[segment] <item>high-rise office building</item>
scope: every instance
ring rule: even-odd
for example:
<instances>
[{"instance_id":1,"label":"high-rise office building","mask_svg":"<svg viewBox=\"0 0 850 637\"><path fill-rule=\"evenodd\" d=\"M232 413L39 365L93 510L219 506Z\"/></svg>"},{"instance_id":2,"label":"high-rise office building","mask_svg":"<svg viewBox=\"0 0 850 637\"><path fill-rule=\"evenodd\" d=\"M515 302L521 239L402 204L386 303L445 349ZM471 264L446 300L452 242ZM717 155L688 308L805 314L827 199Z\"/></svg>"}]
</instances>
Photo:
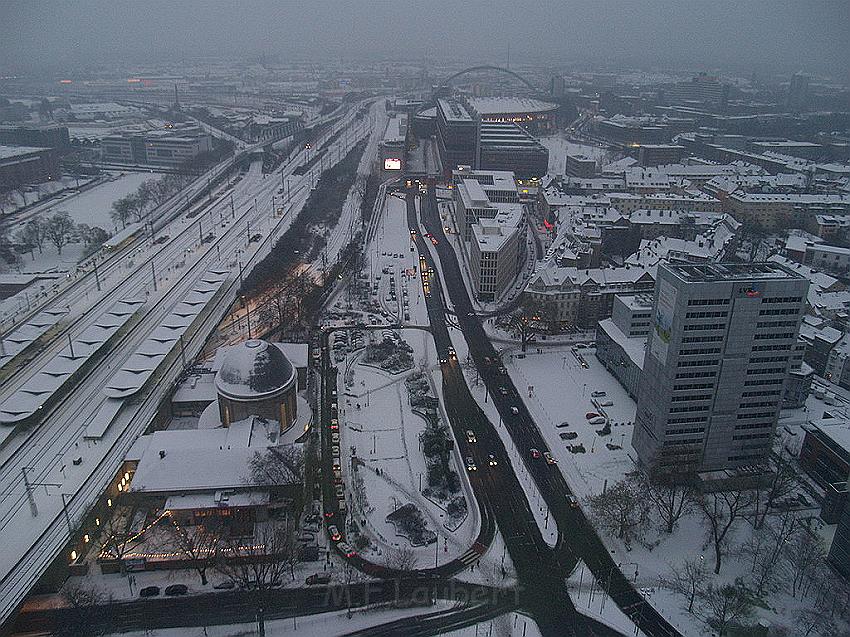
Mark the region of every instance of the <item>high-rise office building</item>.
<instances>
[{"instance_id":1,"label":"high-rise office building","mask_svg":"<svg viewBox=\"0 0 850 637\"><path fill-rule=\"evenodd\" d=\"M776 263L747 264L662 264L658 270L653 304L652 323L639 389L636 422L632 443L644 468L682 475L762 464L768 458L782 401L783 387L791 365L800 324L805 308L808 280Z\"/></svg>"},{"instance_id":2,"label":"high-rise office building","mask_svg":"<svg viewBox=\"0 0 850 637\"><path fill-rule=\"evenodd\" d=\"M845 501L842 513L838 521L838 524L828 554L828 561L846 578L850 579L850 502ZM850 475L847 482L850 483Z\"/></svg>"}]
</instances>

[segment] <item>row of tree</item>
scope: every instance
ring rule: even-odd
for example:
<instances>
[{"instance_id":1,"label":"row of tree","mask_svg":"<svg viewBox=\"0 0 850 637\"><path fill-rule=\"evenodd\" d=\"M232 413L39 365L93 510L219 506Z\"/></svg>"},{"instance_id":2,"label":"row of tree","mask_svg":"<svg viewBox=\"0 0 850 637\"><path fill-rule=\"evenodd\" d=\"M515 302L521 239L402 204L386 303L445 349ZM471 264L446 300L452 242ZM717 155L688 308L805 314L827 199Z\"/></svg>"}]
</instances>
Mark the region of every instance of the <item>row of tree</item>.
<instances>
[{"instance_id":1,"label":"row of tree","mask_svg":"<svg viewBox=\"0 0 850 637\"><path fill-rule=\"evenodd\" d=\"M775 512L780 502L792 492L797 482L795 472L789 461L781 457L774 459L770 480L753 489L726 489L718 491L704 492L694 488L690 483L671 479L661 475L635 472L610 487L603 493L590 496L586 499L592 516L603 529L622 540L629 547L633 541L643 541L649 527L647 523L655 515L664 534L672 534L684 515L696 511L704 519L706 531L706 544L712 547L715 559L714 572L719 574L729 540L737 526L748 519L755 530L761 529L770 513Z\"/></svg>"},{"instance_id":2,"label":"row of tree","mask_svg":"<svg viewBox=\"0 0 850 637\"><path fill-rule=\"evenodd\" d=\"M749 572L732 583L718 583L714 581L702 557L690 558L671 568L671 575L662 578L662 584L684 598L688 604L687 611L699 617L708 625L724 636L732 626L738 625L751 616L754 606L764 606L763 597L783 590L794 598L808 601L795 616L796 634L808 636L814 633L824 637L843 634L850 609L850 586L827 564L825 547L818 534L793 512L783 512L770 518L762 528L755 532L735 551L741 562L747 565Z\"/></svg>"},{"instance_id":3,"label":"row of tree","mask_svg":"<svg viewBox=\"0 0 850 637\"><path fill-rule=\"evenodd\" d=\"M120 224L123 229L131 221L142 222L152 210L163 203L176 193L183 189L192 181L193 177L189 174L179 173L181 174L167 174L158 179L148 180L140 184L136 191L116 200L113 204L110 216L116 227Z\"/></svg>"},{"instance_id":4,"label":"row of tree","mask_svg":"<svg viewBox=\"0 0 850 637\"><path fill-rule=\"evenodd\" d=\"M826 563L826 549L820 537L796 511L782 505L798 485L795 471L789 461L780 457L773 460L771 479L756 488L733 488L705 493L690 485L661 476L637 472L614 484L603 493L586 498L590 516L599 527L622 540L628 548L634 541L651 546L646 537L654 521L659 534L672 534L684 516L695 513L700 517L704 531L702 548L711 550L714 558L713 570L701 554L671 568L671 576L662 579L662 584L686 598L689 612L698 616L722 636L734 625L746 619L763 596L783 590L795 598L811 597L813 601L797 619L801 634L830 635L839 628L836 619L850 611L850 588ZM730 584L716 581L724 560L730 554L748 563L750 573ZM744 524L750 524L746 541L734 546L732 542Z\"/></svg>"},{"instance_id":5,"label":"row of tree","mask_svg":"<svg viewBox=\"0 0 850 637\"><path fill-rule=\"evenodd\" d=\"M31 218L17 230L14 239L19 251L28 252L32 255L37 250L41 254L45 245L49 243L53 244L60 256L64 247L68 244L74 242L83 242L86 247L86 254L90 254L100 248L110 235L105 230L97 226L90 226L86 224L75 224L67 211L59 211L48 217L35 215Z\"/></svg>"}]
</instances>

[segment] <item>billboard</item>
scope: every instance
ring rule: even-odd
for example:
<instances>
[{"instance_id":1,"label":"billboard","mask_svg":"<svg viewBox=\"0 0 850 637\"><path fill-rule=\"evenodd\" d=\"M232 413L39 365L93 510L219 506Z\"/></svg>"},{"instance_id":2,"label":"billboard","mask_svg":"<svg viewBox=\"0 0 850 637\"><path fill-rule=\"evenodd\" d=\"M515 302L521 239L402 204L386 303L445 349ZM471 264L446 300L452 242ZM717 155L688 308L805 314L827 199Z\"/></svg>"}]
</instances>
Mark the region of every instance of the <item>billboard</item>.
<instances>
[{"instance_id":1,"label":"billboard","mask_svg":"<svg viewBox=\"0 0 850 637\"><path fill-rule=\"evenodd\" d=\"M401 170L401 159L397 158L386 158L384 161L384 170Z\"/></svg>"},{"instance_id":2,"label":"billboard","mask_svg":"<svg viewBox=\"0 0 850 637\"><path fill-rule=\"evenodd\" d=\"M666 363L670 340L671 338L673 317L676 303L677 291L673 285L666 280L660 279L654 324L654 334L652 335L650 353L662 364Z\"/></svg>"}]
</instances>

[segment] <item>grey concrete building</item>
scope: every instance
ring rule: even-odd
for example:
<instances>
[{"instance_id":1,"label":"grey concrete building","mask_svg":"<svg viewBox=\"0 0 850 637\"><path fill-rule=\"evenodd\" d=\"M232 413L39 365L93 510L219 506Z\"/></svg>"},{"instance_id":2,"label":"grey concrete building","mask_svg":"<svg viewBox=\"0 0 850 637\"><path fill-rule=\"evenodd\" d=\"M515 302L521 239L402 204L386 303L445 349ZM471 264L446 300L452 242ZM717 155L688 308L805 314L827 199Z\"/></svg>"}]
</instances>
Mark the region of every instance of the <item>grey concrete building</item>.
<instances>
[{"instance_id":1,"label":"grey concrete building","mask_svg":"<svg viewBox=\"0 0 850 637\"><path fill-rule=\"evenodd\" d=\"M783 387L792 365L809 282L796 273L776 263L662 265L658 268L652 314L653 318L638 394L636 424L632 442L642 466L672 473L711 472L762 464L769 454L783 396Z\"/></svg>"}]
</instances>

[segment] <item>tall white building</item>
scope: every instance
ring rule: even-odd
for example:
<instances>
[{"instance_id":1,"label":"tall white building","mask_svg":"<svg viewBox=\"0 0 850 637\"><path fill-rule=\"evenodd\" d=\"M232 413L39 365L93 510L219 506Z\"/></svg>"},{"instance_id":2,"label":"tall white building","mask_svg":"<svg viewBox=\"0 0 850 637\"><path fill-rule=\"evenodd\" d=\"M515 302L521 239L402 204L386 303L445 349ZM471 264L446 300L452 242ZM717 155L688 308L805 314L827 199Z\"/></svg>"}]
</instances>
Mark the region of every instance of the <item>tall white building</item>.
<instances>
[{"instance_id":1,"label":"tall white building","mask_svg":"<svg viewBox=\"0 0 850 637\"><path fill-rule=\"evenodd\" d=\"M675 474L733 469L762 463L768 458L783 397L783 386L793 363L800 323L805 310L808 281L798 274L775 263L662 265L658 268L650 333L639 387L636 422L632 442L642 466Z\"/></svg>"}]
</instances>

